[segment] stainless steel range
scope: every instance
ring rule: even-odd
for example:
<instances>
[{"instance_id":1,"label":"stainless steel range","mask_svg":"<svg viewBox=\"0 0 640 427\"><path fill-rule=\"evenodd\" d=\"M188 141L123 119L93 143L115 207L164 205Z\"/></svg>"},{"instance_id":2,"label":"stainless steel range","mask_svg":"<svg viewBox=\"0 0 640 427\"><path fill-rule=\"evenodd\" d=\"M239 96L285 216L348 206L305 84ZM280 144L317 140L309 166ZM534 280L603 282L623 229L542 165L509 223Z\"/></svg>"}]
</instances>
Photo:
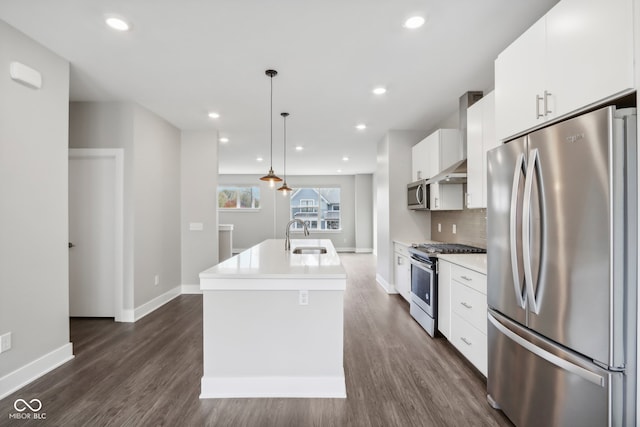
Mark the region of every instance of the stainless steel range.
<instances>
[{"instance_id":1,"label":"stainless steel range","mask_svg":"<svg viewBox=\"0 0 640 427\"><path fill-rule=\"evenodd\" d=\"M410 314L431 336L435 336L437 313L437 294L438 254L486 253L486 249L460 244L436 243L413 244L409 249L411 260L411 289Z\"/></svg>"}]
</instances>

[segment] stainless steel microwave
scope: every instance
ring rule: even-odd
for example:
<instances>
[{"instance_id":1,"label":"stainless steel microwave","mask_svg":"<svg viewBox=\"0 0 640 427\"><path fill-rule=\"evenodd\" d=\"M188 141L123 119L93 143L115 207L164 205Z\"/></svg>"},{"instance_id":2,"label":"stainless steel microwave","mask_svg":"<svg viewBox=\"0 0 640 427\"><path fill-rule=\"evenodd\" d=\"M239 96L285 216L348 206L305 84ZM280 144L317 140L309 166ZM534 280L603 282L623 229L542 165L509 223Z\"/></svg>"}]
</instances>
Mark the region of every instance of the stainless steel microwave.
<instances>
[{"instance_id":1,"label":"stainless steel microwave","mask_svg":"<svg viewBox=\"0 0 640 427\"><path fill-rule=\"evenodd\" d=\"M428 180L420 180L415 182L414 182L407 185L407 208L414 210L430 210L429 202L430 198L429 191L429 186L426 182Z\"/></svg>"}]
</instances>

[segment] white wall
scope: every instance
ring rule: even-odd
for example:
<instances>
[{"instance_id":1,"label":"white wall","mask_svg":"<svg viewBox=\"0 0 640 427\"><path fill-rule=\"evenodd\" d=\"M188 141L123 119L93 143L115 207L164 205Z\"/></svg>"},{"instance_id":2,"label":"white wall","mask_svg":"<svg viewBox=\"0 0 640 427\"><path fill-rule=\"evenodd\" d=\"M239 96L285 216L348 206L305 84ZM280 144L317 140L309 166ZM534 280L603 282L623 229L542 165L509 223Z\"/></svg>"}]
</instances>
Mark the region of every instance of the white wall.
<instances>
[{"instance_id":1,"label":"white wall","mask_svg":"<svg viewBox=\"0 0 640 427\"><path fill-rule=\"evenodd\" d=\"M374 212L373 195L373 174L359 174L355 176L355 230L356 252L373 252L373 232L374 228L373 219Z\"/></svg>"},{"instance_id":2,"label":"white wall","mask_svg":"<svg viewBox=\"0 0 640 427\"><path fill-rule=\"evenodd\" d=\"M259 180L260 175L220 175L219 184L259 185L261 189L261 210L254 212L239 212L219 211L219 223L234 224L233 237L233 245L235 249L246 249L268 238L284 238L286 225L289 220L289 198L283 196L274 189L270 189L267 184ZM342 230L317 233L312 232L310 238L330 238L337 250L348 251L356 251L356 196L355 175L337 175L333 176L287 176L287 182L292 188L317 186L324 187L341 187L341 216ZM364 226L362 232L362 239L366 241ZM369 233L374 233L372 227ZM300 234L294 233L297 238Z\"/></svg>"},{"instance_id":3,"label":"white wall","mask_svg":"<svg viewBox=\"0 0 640 427\"><path fill-rule=\"evenodd\" d=\"M125 279L124 308L131 311L181 285L180 223L180 131L160 117L135 104L119 102L73 102L70 107L69 128L69 148L124 148L124 190L125 194L124 211L124 269ZM159 285L155 285L155 275L159 275Z\"/></svg>"},{"instance_id":4,"label":"white wall","mask_svg":"<svg viewBox=\"0 0 640 427\"><path fill-rule=\"evenodd\" d=\"M180 131L160 117L139 106L134 106L134 197L135 203L134 226L134 258L135 262L134 277L134 303L137 308L181 284L180 189ZM159 275L159 284L155 285L155 275Z\"/></svg>"},{"instance_id":5,"label":"white wall","mask_svg":"<svg viewBox=\"0 0 640 427\"><path fill-rule=\"evenodd\" d=\"M0 398L37 376L72 357L69 340L68 297L68 121L69 63L0 20L0 175L0 334L12 332L12 349L0 355ZM9 78L9 63L18 61L39 71L42 75L42 89L36 90L17 83Z\"/></svg>"},{"instance_id":6,"label":"white wall","mask_svg":"<svg viewBox=\"0 0 640 427\"><path fill-rule=\"evenodd\" d=\"M377 252L377 281L389 291L393 291L393 241L398 240L410 243L419 242L430 238L430 212L407 210L406 186L411 180L411 147L429 134L423 131L406 131L392 130L378 143L376 176Z\"/></svg>"},{"instance_id":7,"label":"white wall","mask_svg":"<svg viewBox=\"0 0 640 427\"><path fill-rule=\"evenodd\" d=\"M183 131L181 149L181 199L182 285L199 285L199 273L218 263L218 220L217 209L218 153L218 136L217 131ZM203 223L203 231L189 231L189 223Z\"/></svg>"}]
</instances>

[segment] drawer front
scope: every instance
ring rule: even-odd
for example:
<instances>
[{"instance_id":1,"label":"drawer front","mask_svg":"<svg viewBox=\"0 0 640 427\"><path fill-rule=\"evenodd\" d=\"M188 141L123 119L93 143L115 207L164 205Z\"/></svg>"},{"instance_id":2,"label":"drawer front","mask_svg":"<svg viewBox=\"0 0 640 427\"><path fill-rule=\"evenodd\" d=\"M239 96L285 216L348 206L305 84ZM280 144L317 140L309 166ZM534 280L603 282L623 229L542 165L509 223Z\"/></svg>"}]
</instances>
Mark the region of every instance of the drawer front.
<instances>
[{"instance_id":1,"label":"drawer front","mask_svg":"<svg viewBox=\"0 0 640 427\"><path fill-rule=\"evenodd\" d=\"M394 243L394 250L395 252L405 256L408 257L410 256L408 251L408 247L405 245L395 242Z\"/></svg>"},{"instance_id":2,"label":"drawer front","mask_svg":"<svg viewBox=\"0 0 640 427\"><path fill-rule=\"evenodd\" d=\"M452 325L451 329L452 343L486 378L487 374L487 335L482 333L461 317L456 313L452 313Z\"/></svg>"},{"instance_id":3,"label":"drawer front","mask_svg":"<svg viewBox=\"0 0 640 427\"><path fill-rule=\"evenodd\" d=\"M485 295L471 288L454 281L452 284L452 310L485 334L487 333L487 299Z\"/></svg>"},{"instance_id":4,"label":"drawer front","mask_svg":"<svg viewBox=\"0 0 640 427\"><path fill-rule=\"evenodd\" d=\"M486 275L477 272L457 265L452 265L452 279L457 281L478 291L486 295L487 291L487 284Z\"/></svg>"}]
</instances>

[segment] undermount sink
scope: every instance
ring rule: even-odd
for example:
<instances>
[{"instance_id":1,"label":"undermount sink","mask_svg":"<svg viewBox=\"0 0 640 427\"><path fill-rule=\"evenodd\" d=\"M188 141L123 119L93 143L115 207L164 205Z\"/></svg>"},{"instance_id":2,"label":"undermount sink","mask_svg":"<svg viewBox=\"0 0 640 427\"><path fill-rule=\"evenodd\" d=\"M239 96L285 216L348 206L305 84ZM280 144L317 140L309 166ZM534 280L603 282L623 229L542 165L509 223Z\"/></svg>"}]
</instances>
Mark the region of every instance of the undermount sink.
<instances>
[{"instance_id":1,"label":"undermount sink","mask_svg":"<svg viewBox=\"0 0 640 427\"><path fill-rule=\"evenodd\" d=\"M328 252L327 251L326 247L318 246L301 246L294 248L292 251L293 254L325 254Z\"/></svg>"}]
</instances>

